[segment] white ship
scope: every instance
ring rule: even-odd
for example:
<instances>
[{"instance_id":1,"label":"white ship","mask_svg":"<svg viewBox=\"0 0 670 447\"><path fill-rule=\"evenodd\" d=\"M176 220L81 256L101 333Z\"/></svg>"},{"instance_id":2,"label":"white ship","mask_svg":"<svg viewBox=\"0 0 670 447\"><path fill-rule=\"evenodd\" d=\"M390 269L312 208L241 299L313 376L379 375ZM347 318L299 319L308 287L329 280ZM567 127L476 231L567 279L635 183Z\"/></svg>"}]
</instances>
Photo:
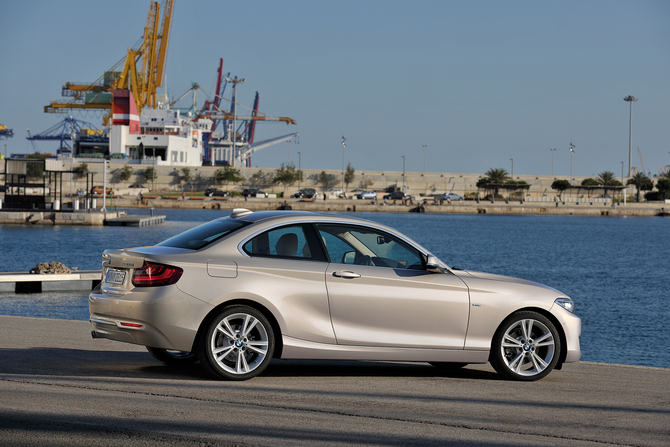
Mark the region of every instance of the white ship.
<instances>
[{"instance_id":1,"label":"white ship","mask_svg":"<svg viewBox=\"0 0 670 447\"><path fill-rule=\"evenodd\" d=\"M166 104L160 104L157 109L144 108L139 115L132 94L129 90L114 90L113 121L109 131L109 157L114 158L124 158L128 163L149 164L163 166L202 166L204 157L203 146L203 138L210 138L209 145L212 154L211 160L205 164L226 164L236 167L245 167L251 154L259 150L298 136L294 133L258 142L252 144L242 136L232 131L232 126L226 133L220 132L211 133L213 120L203 117L197 118L190 112L183 114L180 110L172 109ZM249 117L239 117L241 121Z\"/></svg>"},{"instance_id":2,"label":"white ship","mask_svg":"<svg viewBox=\"0 0 670 447\"><path fill-rule=\"evenodd\" d=\"M130 163L184 166L202 166L202 144L203 132L211 132L212 121L208 119L195 120L190 114L183 116L179 110L169 109L165 104L156 109L145 108L139 116L132 94L129 90L114 90L113 120L109 133L109 154L111 158L123 158Z\"/></svg>"}]
</instances>

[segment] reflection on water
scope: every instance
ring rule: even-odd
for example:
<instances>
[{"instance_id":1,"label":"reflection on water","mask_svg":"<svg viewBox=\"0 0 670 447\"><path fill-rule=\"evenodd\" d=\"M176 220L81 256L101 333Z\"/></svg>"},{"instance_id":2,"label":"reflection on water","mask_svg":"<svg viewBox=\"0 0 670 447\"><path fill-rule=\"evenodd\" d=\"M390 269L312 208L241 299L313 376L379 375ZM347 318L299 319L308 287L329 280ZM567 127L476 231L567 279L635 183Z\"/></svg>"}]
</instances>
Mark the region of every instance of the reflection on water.
<instances>
[{"instance_id":1,"label":"reflection on water","mask_svg":"<svg viewBox=\"0 0 670 447\"><path fill-rule=\"evenodd\" d=\"M448 264L462 268L518 277L550 285L573 298L583 322L582 342L583 360L605 362L670 367L670 305L666 295L670 287L670 251L666 243L670 238L670 218L617 218L611 217L452 215L377 213L353 213L349 215L388 225L409 236ZM45 227L0 225L0 271L27 271L39 262L55 260L82 269L97 269L100 265L100 254L104 249L151 245L201 223L230 214L229 211L201 210L159 210L168 217L164 225L152 227ZM77 293L54 292L36 295L17 295L0 293L0 314L87 320L88 316L86 296ZM147 212L143 210L129 210L133 213Z\"/></svg>"}]
</instances>

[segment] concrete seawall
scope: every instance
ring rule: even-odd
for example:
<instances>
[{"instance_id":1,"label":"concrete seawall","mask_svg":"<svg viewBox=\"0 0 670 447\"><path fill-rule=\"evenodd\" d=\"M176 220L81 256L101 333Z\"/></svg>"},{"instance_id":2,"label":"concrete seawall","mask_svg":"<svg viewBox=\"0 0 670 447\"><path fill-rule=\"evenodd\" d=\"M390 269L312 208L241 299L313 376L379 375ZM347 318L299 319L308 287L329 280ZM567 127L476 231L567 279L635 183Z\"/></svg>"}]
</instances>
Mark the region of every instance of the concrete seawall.
<instances>
[{"instance_id":1,"label":"concrete seawall","mask_svg":"<svg viewBox=\"0 0 670 447\"><path fill-rule=\"evenodd\" d=\"M424 205L420 198L411 204L393 203L384 204L382 200L373 205L369 200L332 199L327 200L305 201L297 199L249 199L219 200L207 198L194 200L155 199L147 200L142 205L138 199L117 199L114 204L121 208L152 208L205 209L218 209L227 210L237 208L245 208L253 210L268 210L285 209L321 212L396 212L454 213L473 214L530 214L563 215L614 216L656 216L670 210L670 205L654 203L643 203L611 206L600 203L560 204L557 206L552 202L537 203L529 202L509 202L500 201L493 203L486 201L466 201L440 205L428 204Z\"/></svg>"},{"instance_id":2,"label":"concrete seawall","mask_svg":"<svg viewBox=\"0 0 670 447\"><path fill-rule=\"evenodd\" d=\"M0 224L40 225L69 225L92 226L103 226L106 218L120 217L125 216L126 212L109 212L105 213L99 212L72 212L50 211L10 211L0 210Z\"/></svg>"}]
</instances>

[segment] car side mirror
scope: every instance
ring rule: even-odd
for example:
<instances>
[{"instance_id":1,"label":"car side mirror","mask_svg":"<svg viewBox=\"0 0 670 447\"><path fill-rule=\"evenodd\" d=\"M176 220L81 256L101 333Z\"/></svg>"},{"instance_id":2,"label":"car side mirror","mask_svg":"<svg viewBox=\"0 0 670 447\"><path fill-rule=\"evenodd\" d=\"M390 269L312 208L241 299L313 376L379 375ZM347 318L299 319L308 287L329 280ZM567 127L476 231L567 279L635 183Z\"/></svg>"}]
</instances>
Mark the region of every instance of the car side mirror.
<instances>
[{"instance_id":1,"label":"car side mirror","mask_svg":"<svg viewBox=\"0 0 670 447\"><path fill-rule=\"evenodd\" d=\"M356 255L354 250L349 252L345 253L342 258L342 263L347 264L354 264Z\"/></svg>"},{"instance_id":2,"label":"car side mirror","mask_svg":"<svg viewBox=\"0 0 670 447\"><path fill-rule=\"evenodd\" d=\"M442 266L437 257L433 256L434 255L429 255L427 258L426 265L426 269L428 272L435 273L446 273L449 271L444 267Z\"/></svg>"}]
</instances>

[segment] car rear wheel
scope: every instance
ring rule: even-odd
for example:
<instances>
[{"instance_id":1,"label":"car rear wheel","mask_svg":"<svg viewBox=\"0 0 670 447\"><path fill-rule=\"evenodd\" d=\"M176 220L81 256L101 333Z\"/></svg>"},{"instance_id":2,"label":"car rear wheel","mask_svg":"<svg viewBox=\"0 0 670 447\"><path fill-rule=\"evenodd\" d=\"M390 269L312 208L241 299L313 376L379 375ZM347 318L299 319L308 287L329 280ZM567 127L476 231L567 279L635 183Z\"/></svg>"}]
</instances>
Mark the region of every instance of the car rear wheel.
<instances>
[{"instance_id":1,"label":"car rear wheel","mask_svg":"<svg viewBox=\"0 0 670 447\"><path fill-rule=\"evenodd\" d=\"M169 350L157 348L147 347L148 352L156 359L168 365L187 365L192 364L198 361L197 357L194 353L182 351Z\"/></svg>"},{"instance_id":2,"label":"car rear wheel","mask_svg":"<svg viewBox=\"0 0 670 447\"><path fill-rule=\"evenodd\" d=\"M509 379L521 381L533 381L541 379L550 373L557 364L561 347L561 342L558 331L550 320L541 314L530 311L523 311L510 316L499 327L493 339L490 362L494 369L503 376Z\"/></svg>"},{"instance_id":3,"label":"car rear wheel","mask_svg":"<svg viewBox=\"0 0 670 447\"><path fill-rule=\"evenodd\" d=\"M274 334L268 320L260 311L248 306L232 306L225 309L210 320L203 335L197 343L197 355L204 368L210 373L218 377L229 380L246 380L261 374L270 362L274 348Z\"/></svg>"}]
</instances>

